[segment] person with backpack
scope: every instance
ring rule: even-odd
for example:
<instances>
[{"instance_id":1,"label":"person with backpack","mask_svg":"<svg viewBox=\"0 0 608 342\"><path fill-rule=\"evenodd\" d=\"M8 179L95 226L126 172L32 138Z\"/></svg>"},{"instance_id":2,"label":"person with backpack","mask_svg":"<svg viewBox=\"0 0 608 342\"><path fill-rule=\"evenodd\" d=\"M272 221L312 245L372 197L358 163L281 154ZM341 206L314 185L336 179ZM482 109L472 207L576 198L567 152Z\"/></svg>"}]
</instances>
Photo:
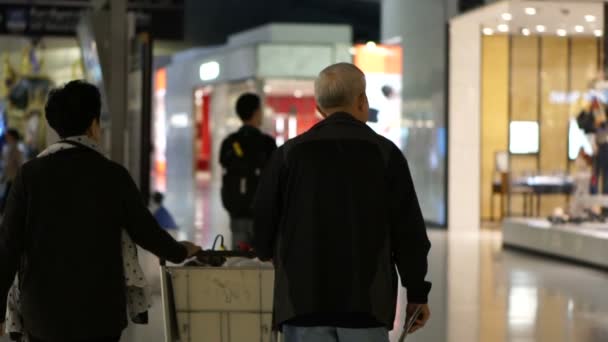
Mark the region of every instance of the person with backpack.
<instances>
[{"instance_id":1,"label":"person with backpack","mask_svg":"<svg viewBox=\"0 0 608 342\"><path fill-rule=\"evenodd\" d=\"M247 249L251 244L253 232L253 201L261 173L277 147L274 139L260 130L263 120L261 101L257 94L247 93L240 96L236 104L236 110L237 114L244 124L238 131L230 135L223 141L220 152L220 163L224 170L222 188L221 192L223 205L230 215L231 221L230 226L232 233L232 249Z\"/></svg>"}]
</instances>

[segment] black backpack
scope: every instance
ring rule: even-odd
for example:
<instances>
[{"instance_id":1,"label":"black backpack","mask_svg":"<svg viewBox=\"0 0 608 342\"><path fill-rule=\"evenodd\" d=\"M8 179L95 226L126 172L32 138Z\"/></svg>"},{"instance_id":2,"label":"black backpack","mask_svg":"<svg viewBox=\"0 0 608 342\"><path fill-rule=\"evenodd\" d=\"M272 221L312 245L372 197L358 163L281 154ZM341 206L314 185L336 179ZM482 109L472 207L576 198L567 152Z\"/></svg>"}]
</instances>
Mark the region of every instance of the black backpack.
<instances>
[{"instance_id":1,"label":"black backpack","mask_svg":"<svg viewBox=\"0 0 608 342\"><path fill-rule=\"evenodd\" d=\"M223 205L232 217L240 217L247 218L252 216L252 206L261 174L270 156L262 134L255 134L239 132L228 139L227 143L229 149L223 153L229 153L229 162L225 165L222 188L221 192Z\"/></svg>"}]
</instances>

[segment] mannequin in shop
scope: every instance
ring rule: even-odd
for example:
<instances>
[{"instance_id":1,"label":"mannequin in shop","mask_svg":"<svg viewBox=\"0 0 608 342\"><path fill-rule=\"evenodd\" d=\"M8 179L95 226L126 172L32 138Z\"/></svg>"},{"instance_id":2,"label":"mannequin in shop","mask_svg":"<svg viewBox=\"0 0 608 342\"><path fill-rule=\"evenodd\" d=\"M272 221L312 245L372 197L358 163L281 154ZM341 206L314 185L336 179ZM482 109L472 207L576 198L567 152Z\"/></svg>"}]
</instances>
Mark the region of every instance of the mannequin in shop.
<instances>
[{"instance_id":1,"label":"mannequin in shop","mask_svg":"<svg viewBox=\"0 0 608 342\"><path fill-rule=\"evenodd\" d=\"M593 179L593 185L595 188L595 192L602 194L608 194L608 124L606 121L606 115L605 108L598 99L595 99L592 106L594 108L595 116L595 143L596 147L595 149Z\"/></svg>"},{"instance_id":2,"label":"mannequin in shop","mask_svg":"<svg viewBox=\"0 0 608 342\"><path fill-rule=\"evenodd\" d=\"M592 172L592 157L586 154L583 148L581 148L578 155L576 161L575 159L573 176L575 189L571 199L569 212L571 217L580 218L584 217L586 214L586 209L585 200L590 193L590 189Z\"/></svg>"}]
</instances>

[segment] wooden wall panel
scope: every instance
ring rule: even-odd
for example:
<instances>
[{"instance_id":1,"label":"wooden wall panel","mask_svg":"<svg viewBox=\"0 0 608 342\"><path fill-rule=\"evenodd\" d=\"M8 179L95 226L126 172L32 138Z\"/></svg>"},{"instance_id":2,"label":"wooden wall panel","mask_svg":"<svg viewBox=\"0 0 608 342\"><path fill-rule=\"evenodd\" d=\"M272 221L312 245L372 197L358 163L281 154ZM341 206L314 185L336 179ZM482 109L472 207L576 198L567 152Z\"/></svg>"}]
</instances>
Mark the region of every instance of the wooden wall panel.
<instances>
[{"instance_id":1,"label":"wooden wall panel","mask_svg":"<svg viewBox=\"0 0 608 342\"><path fill-rule=\"evenodd\" d=\"M543 37L541 41L541 97L540 134L541 138L540 145L540 171L545 174L553 174L559 172L564 172L568 169L567 150L567 135L569 116L569 104L556 102L553 95L557 93L567 93L569 88L569 39L561 37ZM564 196L557 195L553 196L543 196L540 216L547 216L554 208L565 204Z\"/></svg>"},{"instance_id":2,"label":"wooden wall panel","mask_svg":"<svg viewBox=\"0 0 608 342\"><path fill-rule=\"evenodd\" d=\"M540 63L540 37L513 36L511 42L511 80L510 89L511 93L510 102L510 116L512 121L539 121L539 100L538 91L540 83L539 75ZM517 177L537 172L538 168L538 155L512 155L510 159L511 172L513 177ZM522 195L515 195L511 197L511 207L513 215L523 214L524 204Z\"/></svg>"},{"instance_id":3,"label":"wooden wall panel","mask_svg":"<svg viewBox=\"0 0 608 342\"><path fill-rule=\"evenodd\" d=\"M571 87L573 91L585 92L589 87L590 82L596 78L598 74L598 39L589 37L578 37L572 39L571 44Z\"/></svg>"},{"instance_id":4,"label":"wooden wall panel","mask_svg":"<svg viewBox=\"0 0 608 342\"><path fill-rule=\"evenodd\" d=\"M509 36L484 36L482 51L482 90L481 99L482 117L481 151L482 155L481 162L481 207L482 219L488 219L492 216L490 211L491 187L494 176L495 152L504 151L508 149L508 134L509 80ZM498 204L495 209L495 215L499 214Z\"/></svg>"},{"instance_id":5,"label":"wooden wall panel","mask_svg":"<svg viewBox=\"0 0 608 342\"><path fill-rule=\"evenodd\" d=\"M511 52L511 120L518 121L537 121L539 116L538 108L539 102L538 95L539 77L539 37L514 36L512 39Z\"/></svg>"}]
</instances>

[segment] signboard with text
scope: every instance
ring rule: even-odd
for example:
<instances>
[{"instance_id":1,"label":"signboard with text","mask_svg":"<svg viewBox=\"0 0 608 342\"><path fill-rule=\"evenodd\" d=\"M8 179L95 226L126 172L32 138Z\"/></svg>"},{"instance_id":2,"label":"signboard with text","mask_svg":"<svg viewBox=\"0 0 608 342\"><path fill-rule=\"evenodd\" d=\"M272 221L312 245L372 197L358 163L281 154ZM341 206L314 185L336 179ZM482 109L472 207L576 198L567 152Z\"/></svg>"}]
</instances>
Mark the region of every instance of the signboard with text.
<instances>
[{"instance_id":1,"label":"signboard with text","mask_svg":"<svg viewBox=\"0 0 608 342\"><path fill-rule=\"evenodd\" d=\"M10 34L28 36L75 36L76 28L82 14L88 8L75 6L70 6L18 5L12 5L0 4L0 34ZM136 20L136 32L150 32L153 37L163 39L174 39L179 40L183 39L183 28L179 25L163 25L165 21L180 22L183 18L183 13L176 11L152 10L148 11L138 10L134 12Z\"/></svg>"}]
</instances>

